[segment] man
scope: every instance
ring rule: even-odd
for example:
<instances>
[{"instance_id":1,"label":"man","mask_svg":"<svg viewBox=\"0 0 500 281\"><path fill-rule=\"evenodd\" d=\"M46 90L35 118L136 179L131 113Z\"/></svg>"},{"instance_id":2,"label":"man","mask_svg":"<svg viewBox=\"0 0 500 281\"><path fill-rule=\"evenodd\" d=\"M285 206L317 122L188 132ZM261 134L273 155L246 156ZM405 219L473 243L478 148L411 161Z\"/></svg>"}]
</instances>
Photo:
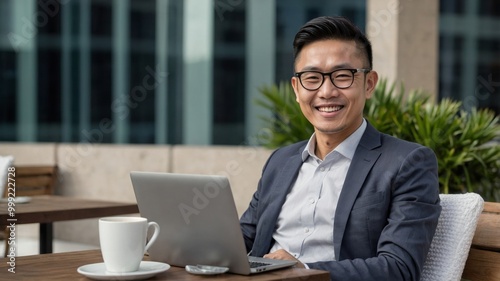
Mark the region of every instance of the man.
<instances>
[{"instance_id":1,"label":"man","mask_svg":"<svg viewBox=\"0 0 500 281\"><path fill-rule=\"evenodd\" d=\"M311 20L301 28L294 39L295 63L295 74L291 81L297 100L304 115L315 128L311 139L276 150L266 163L256 192L240 221L247 249L252 255L278 259L298 260L298 266L330 271L331 280L419 280L424 262L440 215L439 194L436 157L432 150L417 144L404 141L378 132L363 117L364 102L372 96L379 76L372 69L371 44L361 31L346 19L339 17L322 17Z\"/></svg>"}]
</instances>

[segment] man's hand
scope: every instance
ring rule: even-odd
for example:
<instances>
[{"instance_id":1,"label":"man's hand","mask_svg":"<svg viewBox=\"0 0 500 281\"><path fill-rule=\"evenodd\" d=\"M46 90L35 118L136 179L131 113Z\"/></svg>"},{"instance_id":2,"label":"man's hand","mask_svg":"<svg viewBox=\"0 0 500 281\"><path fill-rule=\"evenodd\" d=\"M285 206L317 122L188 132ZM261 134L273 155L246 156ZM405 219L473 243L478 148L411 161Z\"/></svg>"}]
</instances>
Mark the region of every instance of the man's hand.
<instances>
[{"instance_id":1,"label":"man's hand","mask_svg":"<svg viewBox=\"0 0 500 281\"><path fill-rule=\"evenodd\" d=\"M270 253L269 253L263 256L265 258L275 259L282 260L292 260L297 261L297 264L294 266L300 268L305 268L304 264L302 263L288 252L282 249L280 249L274 252Z\"/></svg>"}]
</instances>

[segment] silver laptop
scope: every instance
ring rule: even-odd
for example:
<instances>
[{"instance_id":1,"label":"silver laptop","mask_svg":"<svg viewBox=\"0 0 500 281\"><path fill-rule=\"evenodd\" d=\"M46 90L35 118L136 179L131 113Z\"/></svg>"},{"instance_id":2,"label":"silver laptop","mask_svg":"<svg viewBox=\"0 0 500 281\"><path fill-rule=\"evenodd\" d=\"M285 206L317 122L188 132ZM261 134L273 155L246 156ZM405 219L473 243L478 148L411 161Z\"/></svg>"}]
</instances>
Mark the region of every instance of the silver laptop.
<instances>
[{"instance_id":1,"label":"silver laptop","mask_svg":"<svg viewBox=\"0 0 500 281\"><path fill-rule=\"evenodd\" d=\"M155 221L161 226L160 234L156 241L148 251L152 260L163 262L176 266L199 265L220 266L229 268L229 272L246 275L295 265L296 261L288 261L268 259L247 256L242 234L234 201L228 179L222 176L142 172L133 171L130 175L141 216L145 217L150 221Z\"/></svg>"}]
</instances>

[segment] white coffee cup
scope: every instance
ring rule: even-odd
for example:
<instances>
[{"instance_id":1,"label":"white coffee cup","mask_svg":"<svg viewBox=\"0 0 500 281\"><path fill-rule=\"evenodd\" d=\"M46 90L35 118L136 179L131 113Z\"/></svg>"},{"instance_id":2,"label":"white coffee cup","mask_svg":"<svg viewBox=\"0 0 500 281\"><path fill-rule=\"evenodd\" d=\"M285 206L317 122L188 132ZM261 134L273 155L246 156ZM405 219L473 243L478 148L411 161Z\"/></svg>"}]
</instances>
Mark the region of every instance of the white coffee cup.
<instances>
[{"instance_id":1,"label":"white coffee cup","mask_svg":"<svg viewBox=\"0 0 500 281\"><path fill-rule=\"evenodd\" d=\"M137 271L145 253L155 241L159 234L160 228L156 222L148 222L146 218L140 217L107 217L99 219L99 234L101 250L107 272L121 273ZM154 227L154 233L150 239L146 244L148 228Z\"/></svg>"}]
</instances>

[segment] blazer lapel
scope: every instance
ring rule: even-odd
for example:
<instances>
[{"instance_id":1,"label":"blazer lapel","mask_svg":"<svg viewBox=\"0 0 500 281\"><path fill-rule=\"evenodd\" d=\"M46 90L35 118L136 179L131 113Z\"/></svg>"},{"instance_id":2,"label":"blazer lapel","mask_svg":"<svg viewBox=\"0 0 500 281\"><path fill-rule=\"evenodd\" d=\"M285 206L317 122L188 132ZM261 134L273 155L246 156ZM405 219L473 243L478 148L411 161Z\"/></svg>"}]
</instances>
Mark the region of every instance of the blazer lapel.
<instances>
[{"instance_id":1,"label":"blazer lapel","mask_svg":"<svg viewBox=\"0 0 500 281\"><path fill-rule=\"evenodd\" d=\"M289 158L284 161L284 165L280 171L276 174L276 180L270 189L271 191L266 197L265 201L260 203L266 206L266 215L261 217L260 226L257 231L261 233L256 236L260 238L255 240L252 252L253 255L260 256L266 254L270 247L272 242L272 236L274 232L278 216L289 192L295 180L302 163L301 153L305 145L300 147L297 153L292 154Z\"/></svg>"},{"instance_id":2,"label":"blazer lapel","mask_svg":"<svg viewBox=\"0 0 500 281\"><path fill-rule=\"evenodd\" d=\"M370 170L378 158L380 153L376 148L381 146L380 133L368 123L365 131L362 137L354 155L348 171L346 177L339 199L335 215L334 226L334 243L335 255L337 259L340 257L340 246L344 235L347 222L352 208L359 192Z\"/></svg>"},{"instance_id":3,"label":"blazer lapel","mask_svg":"<svg viewBox=\"0 0 500 281\"><path fill-rule=\"evenodd\" d=\"M296 179L298 172L303 162L301 157L301 153L296 153L289 158L286 162L281 170L277 176L276 184L272 189L273 191L270 196L271 200L271 204L279 206L275 208L271 208L272 211L276 213L276 217L277 217L286 198L293 184Z\"/></svg>"}]
</instances>

